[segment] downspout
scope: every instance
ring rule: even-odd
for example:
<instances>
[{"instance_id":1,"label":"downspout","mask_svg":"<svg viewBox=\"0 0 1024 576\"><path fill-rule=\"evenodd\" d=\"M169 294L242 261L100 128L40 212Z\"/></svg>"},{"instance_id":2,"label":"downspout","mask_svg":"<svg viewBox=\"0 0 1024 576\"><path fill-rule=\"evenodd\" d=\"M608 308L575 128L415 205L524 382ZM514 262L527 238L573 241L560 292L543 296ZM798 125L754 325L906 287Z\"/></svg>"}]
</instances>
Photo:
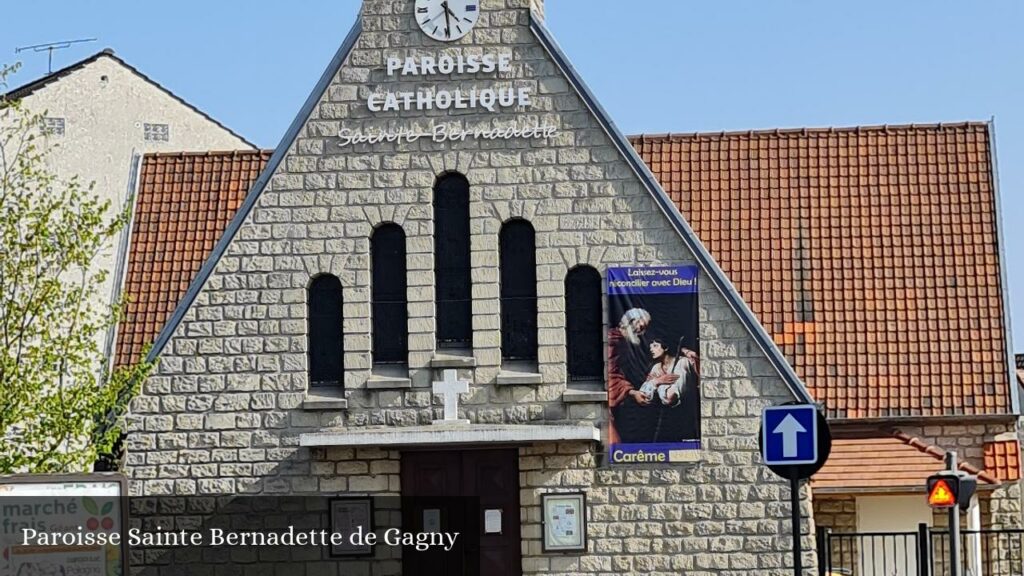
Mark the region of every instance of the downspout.
<instances>
[{"instance_id":1,"label":"downspout","mask_svg":"<svg viewBox=\"0 0 1024 576\"><path fill-rule=\"evenodd\" d=\"M968 549L965 554L968 568L973 576L984 576L982 558L982 548L981 543L982 535L980 531L982 528L980 507L977 495L973 496L967 512L967 528L968 532L967 541Z\"/></svg>"},{"instance_id":2,"label":"downspout","mask_svg":"<svg viewBox=\"0 0 1024 576\"><path fill-rule=\"evenodd\" d=\"M127 273L130 242L134 224L134 213L140 177L141 163L141 155L134 151L131 157L127 190L127 197L121 209L127 208L129 215L128 221L120 233L114 271L112 277L112 290L109 304L112 307L118 304L122 295ZM115 364L115 349L117 333L121 321L117 321L108 330L104 349L106 361L106 373L112 371Z\"/></svg>"}]
</instances>

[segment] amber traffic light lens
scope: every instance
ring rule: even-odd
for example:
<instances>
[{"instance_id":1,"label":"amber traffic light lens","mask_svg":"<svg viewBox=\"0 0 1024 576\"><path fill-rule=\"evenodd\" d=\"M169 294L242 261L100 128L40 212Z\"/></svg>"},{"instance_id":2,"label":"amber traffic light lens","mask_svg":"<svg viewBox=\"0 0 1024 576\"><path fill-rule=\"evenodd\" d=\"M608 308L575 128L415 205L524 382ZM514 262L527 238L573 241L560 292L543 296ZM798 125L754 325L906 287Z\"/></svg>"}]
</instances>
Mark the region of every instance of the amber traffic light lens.
<instances>
[{"instance_id":1,"label":"amber traffic light lens","mask_svg":"<svg viewBox=\"0 0 1024 576\"><path fill-rule=\"evenodd\" d=\"M953 489L945 479L937 479L932 485L929 491L928 498L928 504L933 507L952 507L957 504L956 495Z\"/></svg>"}]
</instances>

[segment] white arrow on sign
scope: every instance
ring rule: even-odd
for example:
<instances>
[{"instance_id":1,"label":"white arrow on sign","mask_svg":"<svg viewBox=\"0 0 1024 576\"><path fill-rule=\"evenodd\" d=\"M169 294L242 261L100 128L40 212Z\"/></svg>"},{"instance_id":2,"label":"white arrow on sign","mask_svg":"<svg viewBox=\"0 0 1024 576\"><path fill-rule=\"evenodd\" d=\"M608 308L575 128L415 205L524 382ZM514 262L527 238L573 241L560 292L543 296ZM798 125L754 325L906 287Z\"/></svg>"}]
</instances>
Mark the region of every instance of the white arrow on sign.
<instances>
[{"instance_id":1,"label":"white arrow on sign","mask_svg":"<svg viewBox=\"0 0 1024 576\"><path fill-rule=\"evenodd\" d=\"M773 431L774 434L781 434L783 441L783 458L796 458L798 454L797 439L799 434L808 432L791 414L787 414L783 420L777 425Z\"/></svg>"}]
</instances>

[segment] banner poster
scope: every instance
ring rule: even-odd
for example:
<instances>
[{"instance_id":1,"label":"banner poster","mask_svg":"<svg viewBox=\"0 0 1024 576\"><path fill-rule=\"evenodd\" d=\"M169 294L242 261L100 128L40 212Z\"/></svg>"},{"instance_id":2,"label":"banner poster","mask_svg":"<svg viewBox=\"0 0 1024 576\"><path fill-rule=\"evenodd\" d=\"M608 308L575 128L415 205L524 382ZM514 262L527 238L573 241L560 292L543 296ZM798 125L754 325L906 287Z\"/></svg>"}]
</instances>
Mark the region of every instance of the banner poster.
<instances>
[{"instance_id":1,"label":"banner poster","mask_svg":"<svg viewBox=\"0 0 1024 576\"><path fill-rule=\"evenodd\" d=\"M124 552L122 546L106 542L97 536L124 532L124 512L122 508L123 480L105 475L83 475L76 477L22 475L0 477L0 576L37 576L60 575L91 576L123 576ZM63 541L55 545L25 545L25 531L35 534L63 534Z\"/></svg>"},{"instance_id":2,"label":"banner poster","mask_svg":"<svg viewBox=\"0 0 1024 576\"><path fill-rule=\"evenodd\" d=\"M610 267L607 273L608 315L608 363L607 388L610 413L608 432L609 457L612 464L689 462L697 460L701 444L698 266Z\"/></svg>"}]
</instances>

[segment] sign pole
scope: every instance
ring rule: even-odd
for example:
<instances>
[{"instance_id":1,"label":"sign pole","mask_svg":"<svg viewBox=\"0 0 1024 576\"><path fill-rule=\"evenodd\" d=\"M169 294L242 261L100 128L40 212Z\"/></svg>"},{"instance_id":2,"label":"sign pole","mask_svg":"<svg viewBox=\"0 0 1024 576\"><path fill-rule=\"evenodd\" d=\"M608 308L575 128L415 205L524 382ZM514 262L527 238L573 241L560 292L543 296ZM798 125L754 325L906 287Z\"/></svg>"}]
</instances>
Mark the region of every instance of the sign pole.
<instances>
[{"instance_id":1,"label":"sign pole","mask_svg":"<svg viewBox=\"0 0 1024 576\"><path fill-rule=\"evenodd\" d=\"M794 576L803 576L802 561L801 533L799 489L800 485L799 471L796 467L792 467L790 472L791 508L791 517L793 538L794 572Z\"/></svg>"},{"instance_id":2,"label":"sign pole","mask_svg":"<svg viewBox=\"0 0 1024 576\"><path fill-rule=\"evenodd\" d=\"M960 510L958 504L949 508L948 513L948 518L950 538L950 564L951 568L950 572L951 576L961 576L961 566L960 562L961 552L960 529ZM947 470L956 473L957 469L957 453L949 450L946 454L946 464Z\"/></svg>"},{"instance_id":3,"label":"sign pole","mask_svg":"<svg viewBox=\"0 0 1024 576\"><path fill-rule=\"evenodd\" d=\"M800 487L800 481L811 478L823 466L831 451L831 435L826 418L816 405L793 402L781 405L765 407L762 413L761 430L759 442L762 460L767 467L778 476L789 481L794 576L804 576L803 569Z\"/></svg>"}]
</instances>

